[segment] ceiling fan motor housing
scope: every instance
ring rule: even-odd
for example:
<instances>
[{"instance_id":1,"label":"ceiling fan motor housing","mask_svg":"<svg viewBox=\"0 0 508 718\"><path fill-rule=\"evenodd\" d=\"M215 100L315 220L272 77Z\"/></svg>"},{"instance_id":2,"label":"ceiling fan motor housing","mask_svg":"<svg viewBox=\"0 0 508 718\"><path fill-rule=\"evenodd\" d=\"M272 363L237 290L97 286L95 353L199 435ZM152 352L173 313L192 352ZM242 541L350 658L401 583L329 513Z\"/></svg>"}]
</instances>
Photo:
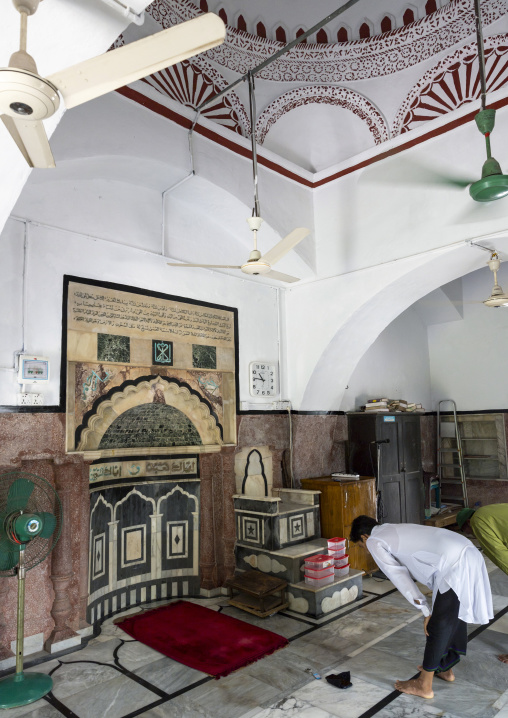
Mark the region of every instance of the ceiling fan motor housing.
<instances>
[{"instance_id":1,"label":"ceiling fan motor housing","mask_svg":"<svg viewBox=\"0 0 508 718\"><path fill-rule=\"evenodd\" d=\"M52 116L59 108L60 100L57 89L48 81L31 72L15 68L0 68L0 113L17 119L21 118L36 121L43 120Z\"/></svg>"},{"instance_id":2,"label":"ceiling fan motor housing","mask_svg":"<svg viewBox=\"0 0 508 718\"><path fill-rule=\"evenodd\" d=\"M17 10L21 13L25 13L30 16L35 13L38 7L40 0L12 0L13 4Z\"/></svg>"},{"instance_id":3,"label":"ceiling fan motor housing","mask_svg":"<svg viewBox=\"0 0 508 718\"><path fill-rule=\"evenodd\" d=\"M253 249L250 254L248 262L242 265L241 268L242 271L247 274L254 275L265 274L271 271L271 266L265 261L261 261L261 253L258 249Z\"/></svg>"}]
</instances>

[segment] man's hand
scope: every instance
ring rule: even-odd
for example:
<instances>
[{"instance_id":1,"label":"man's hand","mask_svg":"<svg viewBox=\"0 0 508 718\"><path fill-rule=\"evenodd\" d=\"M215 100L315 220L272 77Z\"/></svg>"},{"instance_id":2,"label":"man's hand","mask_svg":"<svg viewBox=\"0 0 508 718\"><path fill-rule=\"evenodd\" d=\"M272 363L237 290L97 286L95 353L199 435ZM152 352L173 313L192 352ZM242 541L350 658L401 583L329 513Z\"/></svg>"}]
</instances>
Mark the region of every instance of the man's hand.
<instances>
[{"instance_id":1,"label":"man's hand","mask_svg":"<svg viewBox=\"0 0 508 718\"><path fill-rule=\"evenodd\" d=\"M427 628L431 616L430 615L424 618L424 631L426 636L430 636L429 635Z\"/></svg>"}]
</instances>

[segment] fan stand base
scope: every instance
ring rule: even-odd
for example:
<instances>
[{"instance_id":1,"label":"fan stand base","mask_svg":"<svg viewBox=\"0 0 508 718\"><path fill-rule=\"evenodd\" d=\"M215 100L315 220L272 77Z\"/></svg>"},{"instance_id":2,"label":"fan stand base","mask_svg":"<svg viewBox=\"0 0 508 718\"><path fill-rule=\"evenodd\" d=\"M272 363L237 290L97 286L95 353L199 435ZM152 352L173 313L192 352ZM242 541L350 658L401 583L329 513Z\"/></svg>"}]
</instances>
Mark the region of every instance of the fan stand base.
<instances>
[{"instance_id":1,"label":"fan stand base","mask_svg":"<svg viewBox=\"0 0 508 718\"><path fill-rule=\"evenodd\" d=\"M29 704L38 700L47 694L52 689L53 681L50 676L42 673L17 673L0 679L0 709L6 709Z\"/></svg>"}]
</instances>

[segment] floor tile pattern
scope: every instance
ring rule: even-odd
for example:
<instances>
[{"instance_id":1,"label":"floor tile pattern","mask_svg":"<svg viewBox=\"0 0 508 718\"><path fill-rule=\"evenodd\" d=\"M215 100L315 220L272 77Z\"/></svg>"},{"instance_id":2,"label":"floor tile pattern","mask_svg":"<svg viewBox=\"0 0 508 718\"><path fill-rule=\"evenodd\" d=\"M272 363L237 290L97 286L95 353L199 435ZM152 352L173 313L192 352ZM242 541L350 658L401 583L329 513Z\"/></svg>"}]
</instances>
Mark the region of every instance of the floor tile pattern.
<instances>
[{"instance_id":1,"label":"floor tile pattern","mask_svg":"<svg viewBox=\"0 0 508 718\"><path fill-rule=\"evenodd\" d=\"M133 718L368 718L508 718L508 666L496 660L497 653L508 653L508 576L488 563L496 616L490 626L469 626L468 656L457 666L455 684L434 680L434 699L426 700L401 694L394 690L394 680L414 677L423 654L424 638L421 618L387 580L368 578L364 580L364 595L361 600L317 621L286 612L262 620L229 605L226 598L190 599L210 608L281 634L289 639L289 645L280 651L217 681L205 674L178 663L131 639L109 619L102 624L100 633L80 650L46 660L26 669L51 674L55 683L52 693L33 704L5 711L6 718ZM351 672L352 687L341 691L324 681L326 675L346 670Z\"/></svg>"}]
</instances>

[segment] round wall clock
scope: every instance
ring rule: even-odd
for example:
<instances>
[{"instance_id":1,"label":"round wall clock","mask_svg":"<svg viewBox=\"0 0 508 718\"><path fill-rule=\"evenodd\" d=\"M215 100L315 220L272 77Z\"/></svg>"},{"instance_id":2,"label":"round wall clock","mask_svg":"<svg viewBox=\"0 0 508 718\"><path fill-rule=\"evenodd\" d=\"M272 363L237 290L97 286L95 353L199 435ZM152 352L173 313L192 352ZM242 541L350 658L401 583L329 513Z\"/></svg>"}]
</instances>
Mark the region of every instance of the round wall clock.
<instances>
[{"instance_id":1,"label":"round wall clock","mask_svg":"<svg viewBox=\"0 0 508 718\"><path fill-rule=\"evenodd\" d=\"M277 395L278 391L278 367L277 363L257 360L249 363L249 381L250 395L258 397L268 397Z\"/></svg>"}]
</instances>

